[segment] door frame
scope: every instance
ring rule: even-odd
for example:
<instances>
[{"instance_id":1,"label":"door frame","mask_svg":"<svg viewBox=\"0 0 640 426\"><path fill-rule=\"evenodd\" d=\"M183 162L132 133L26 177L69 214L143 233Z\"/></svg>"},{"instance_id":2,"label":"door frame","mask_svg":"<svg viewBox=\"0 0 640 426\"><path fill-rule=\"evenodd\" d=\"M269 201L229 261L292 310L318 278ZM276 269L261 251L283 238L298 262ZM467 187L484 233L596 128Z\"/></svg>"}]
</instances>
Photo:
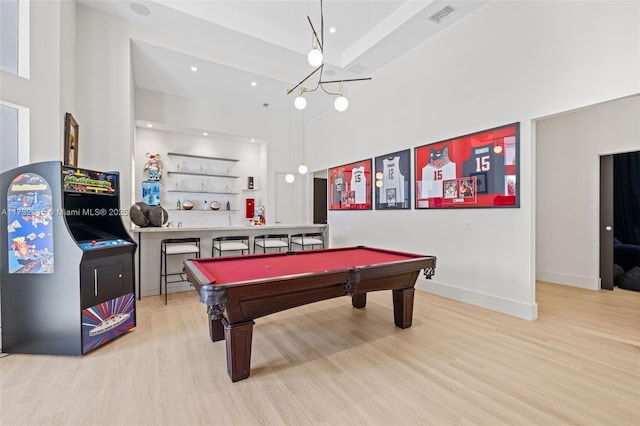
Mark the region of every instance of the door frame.
<instances>
[{"instance_id":1,"label":"door frame","mask_svg":"<svg viewBox=\"0 0 640 426\"><path fill-rule=\"evenodd\" d=\"M600 289L614 290L614 284L613 267L614 263L613 246L614 234L613 230L614 208L614 198L613 194L614 188L613 159L614 155L602 155L600 158L600 201L599 230L600 248L599 265Z\"/></svg>"}]
</instances>

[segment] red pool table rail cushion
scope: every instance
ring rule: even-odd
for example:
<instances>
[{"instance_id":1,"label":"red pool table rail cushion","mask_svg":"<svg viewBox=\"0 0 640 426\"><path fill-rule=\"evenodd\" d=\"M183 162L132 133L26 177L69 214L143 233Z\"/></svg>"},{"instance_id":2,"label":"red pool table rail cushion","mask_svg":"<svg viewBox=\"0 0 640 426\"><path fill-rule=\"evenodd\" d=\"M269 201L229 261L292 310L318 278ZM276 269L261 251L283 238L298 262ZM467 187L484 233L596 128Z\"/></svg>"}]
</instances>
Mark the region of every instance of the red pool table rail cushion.
<instances>
[{"instance_id":1,"label":"red pool table rail cushion","mask_svg":"<svg viewBox=\"0 0 640 426\"><path fill-rule=\"evenodd\" d=\"M329 271L348 270L384 264L414 260L423 256L413 254L361 247L350 247L346 248L269 254L265 255L240 256L223 258L196 259L191 261L209 282L217 285L246 282L306 274L320 273Z\"/></svg>"}]
</instances>

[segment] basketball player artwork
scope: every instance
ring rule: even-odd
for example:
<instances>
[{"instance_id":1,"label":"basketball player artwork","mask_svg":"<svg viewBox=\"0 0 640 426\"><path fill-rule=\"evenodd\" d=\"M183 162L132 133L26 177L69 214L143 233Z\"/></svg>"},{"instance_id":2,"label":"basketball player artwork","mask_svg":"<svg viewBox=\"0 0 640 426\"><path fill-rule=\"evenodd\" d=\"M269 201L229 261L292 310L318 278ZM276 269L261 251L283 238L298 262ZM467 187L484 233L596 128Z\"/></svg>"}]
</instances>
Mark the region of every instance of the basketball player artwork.
<instances>
[{"instance_id":1,"label":"basketball player artwork","mask_svg":"<svg viewBox=\"0 0 640 426\"><path fill-rule=\"evenodd\" d=\"M331 186L332 190L332 200L335 200L335 204L340 205L340 206L347 203L347 195L344 169L335 169L331 174L333 182Z\"/></svg>"},{"instance_id":2,"label":"basketball player artwork","mask_svg":"<svg viewBox=\"0 0 640 426\"><path fill-rule=\"evenodd\" d=\"M444 197L449 199L458 197L458 185L456 180L446 180L443 185L445 189L445 192Z\"/></svg>"},{"instance_id":3,"label":"basketball player artwork","mask_svg":"<svg viewBox=\"0 0 640 426\"><path fill-rule=\"evenodd\" d=\"M371 190L372 180L371 176L372 164L371 159L360 161L329 169L329 177L330 193L329 206L330 210L354 210L371 209Z\"/></svg>"},{"instance_id":4,"label":"basketball player artwork","mask_svg":"<svg viewBox=\"0 0 640 426\"><path fill-rule=\"evenodd\" d=\"M416 208L498 207L519 207L518 176L519 172L518 155L519 133L519 123L511 124L415 148L415 158L416 178L415 182Z\"/></svg>"},{"instance_id":5,"label":"basketball player artwork","mask_svg":"<svg viewBox=\"0 0 640 426\"><path fill-rule=\"evenodd\" d=\"M54 273L54 253L52 207L52 194L50 185L43 177L34 173L25 173L15 178L9 187L7 194L7 211L2 213L7 215L8 247L8 272L12 274L31 274Z\"/></svg>"},{"instance_id":6,"label":"basketball player artwork","mask_svg":"<svg viewBox=\"0 0 640 426\"><path fill-rule=\"evenodd\" d=\"M410 190L409 186L411 181L410 158L410 150L405 150L381 156L375 158L375 186L374 190L376 195L376 209L411 209Z\"/></svg>"}]
</instances>

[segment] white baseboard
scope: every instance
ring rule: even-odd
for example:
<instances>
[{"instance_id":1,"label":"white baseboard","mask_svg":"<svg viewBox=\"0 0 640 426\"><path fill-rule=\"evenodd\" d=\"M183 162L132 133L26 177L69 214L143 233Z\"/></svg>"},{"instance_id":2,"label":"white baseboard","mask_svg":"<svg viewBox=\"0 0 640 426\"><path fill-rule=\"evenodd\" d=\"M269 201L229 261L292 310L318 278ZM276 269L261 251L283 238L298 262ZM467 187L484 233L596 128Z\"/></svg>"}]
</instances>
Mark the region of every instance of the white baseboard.
<instances>
[{"instance_id":1,"label":"white baseboard","mask_svg":"<svg viewBox=\"0 0 640 426\"><path fill-rule=\"evenodd\" d=\"M528 304L495 296L463 288L456 287L431 280L420 279L416 284L417 289L429 292L437 295L467 303L530 321L537 319L537 303Z\"/></svg>"},{"instance_id":2,"label":"white baseboard","mask_svg":"<svg viewBox=\"0 0 640 426\"><path fill-rule=\"evenodd\" d=\"M601 282L600 278L587 277L574 275L565 274L547 271L536 270L536 280L559 284L593 290L601 290Z\"/></svg>"}]
</instances>

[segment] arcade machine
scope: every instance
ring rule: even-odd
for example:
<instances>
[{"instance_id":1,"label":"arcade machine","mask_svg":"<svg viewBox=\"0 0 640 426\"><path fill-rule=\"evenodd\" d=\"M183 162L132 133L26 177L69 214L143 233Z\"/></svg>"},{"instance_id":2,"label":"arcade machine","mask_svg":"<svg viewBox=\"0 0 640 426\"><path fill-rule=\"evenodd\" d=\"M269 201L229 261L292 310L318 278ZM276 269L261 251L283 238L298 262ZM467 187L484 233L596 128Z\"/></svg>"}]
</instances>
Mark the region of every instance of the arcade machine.
<instances>
[{"instance_id":1,"label":"arcade machine","mask_svg":"<svg viewBox=\"0 0 640 426\"><path fill-rule=\"evenodd\" d=\"M10 353L77 355L84 354L119 336L135 326L134 267L134 254L136 247L122 223L119 199L119 174L115 172L101 172L64 166L58 161L30 164L0 174L0 292L2 323L2 351Z\"/></svg>"}]
</instances>

